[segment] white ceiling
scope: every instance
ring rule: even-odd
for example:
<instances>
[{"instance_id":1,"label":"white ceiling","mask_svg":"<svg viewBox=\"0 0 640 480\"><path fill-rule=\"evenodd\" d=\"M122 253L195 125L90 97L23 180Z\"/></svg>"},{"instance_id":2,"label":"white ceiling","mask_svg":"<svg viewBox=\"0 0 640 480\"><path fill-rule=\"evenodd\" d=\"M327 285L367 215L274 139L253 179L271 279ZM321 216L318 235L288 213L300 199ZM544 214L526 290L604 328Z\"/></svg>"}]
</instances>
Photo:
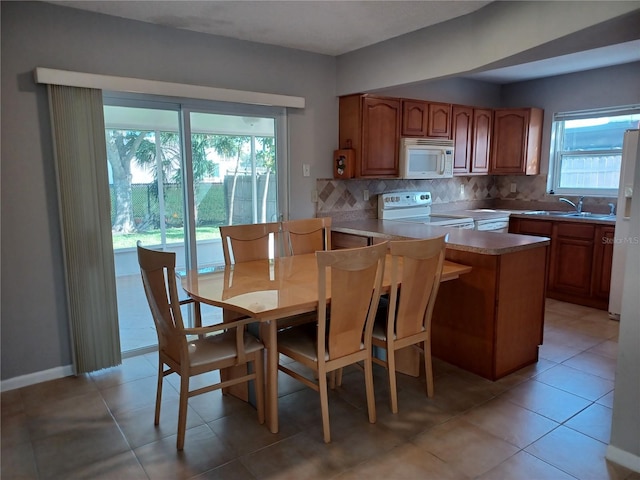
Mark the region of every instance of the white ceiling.
<instances>
[{"instance_id":1,"label":"white ceiling","mask_svg":"<svg viewBox=\"0 0 640 480\"><path fill-rule=\"evenodd\" d=\"M189 0L169 1L92 1L69 0L49 2L75 8L176 28L336 56L470 13L492 2L479 0L465 1L461 0L379 1L310 0L294 1L263 0L253 1L193 1ZM640 60L640 40L526 64L466 75L470 77L497 83L504 83L574 72Z\"/></svg>"},{"instance_id":2,"label":"white ceiling","mask_svg":"<svg viewBox=\"0 0 640 480\"><path fill-rule=\"evenodd\" d=\"M50 2L75 8L177 28L268 44L335 56L470 13L487 5L491 1L424 1L346 1L342 0L324 1L315 0L291 1L264 0L260 1L82 1L72 0Z\"/></svg>"}]
</instances>

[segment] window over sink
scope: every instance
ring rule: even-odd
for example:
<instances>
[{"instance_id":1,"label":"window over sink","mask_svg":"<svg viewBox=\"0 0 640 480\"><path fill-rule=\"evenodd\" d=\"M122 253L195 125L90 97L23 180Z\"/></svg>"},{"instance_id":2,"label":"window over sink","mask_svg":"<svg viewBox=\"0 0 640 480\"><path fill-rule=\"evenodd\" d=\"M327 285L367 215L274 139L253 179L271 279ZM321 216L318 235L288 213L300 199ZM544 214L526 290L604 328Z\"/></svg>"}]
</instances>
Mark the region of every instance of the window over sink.
<instances>
[{"instance_id":1,"label":"window over sink","mask_svg":"<svg viewBox=\"0 0 640 480\"><path fill-rule=\"evenodd\" d=\"M617 196L624 134L626 130L640 128L640 104L602 109L555 113L553 119L548 188L550 193L572 195Z\"/></svg>"}]
</instances>

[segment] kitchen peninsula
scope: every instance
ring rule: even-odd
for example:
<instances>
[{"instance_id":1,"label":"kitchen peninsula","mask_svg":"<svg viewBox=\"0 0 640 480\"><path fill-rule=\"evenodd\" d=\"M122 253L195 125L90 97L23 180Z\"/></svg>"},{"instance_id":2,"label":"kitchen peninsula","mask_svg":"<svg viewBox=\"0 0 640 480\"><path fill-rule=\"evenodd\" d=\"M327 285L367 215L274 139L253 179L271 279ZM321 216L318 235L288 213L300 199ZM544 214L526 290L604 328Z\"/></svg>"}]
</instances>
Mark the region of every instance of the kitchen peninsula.
<instances>
[{"instance_id":1,"label":"kitchen peninsula","mask_svg":"<svg viewBox=\"0 0 640 480\"><path fill-rule=\"evenodd\" d=\"M432 352L434 356L490 380L496 380L538 360L538 347L542 342L545 300L546 265L550 239L543 237L486 232L373 219L336 222L332 228L332 248L360 246L387 240L427 238L448 232L446 259L473 267L471 272L454 281L443 283L440 287L432 321Z\"/></svg>"}]
</instances>

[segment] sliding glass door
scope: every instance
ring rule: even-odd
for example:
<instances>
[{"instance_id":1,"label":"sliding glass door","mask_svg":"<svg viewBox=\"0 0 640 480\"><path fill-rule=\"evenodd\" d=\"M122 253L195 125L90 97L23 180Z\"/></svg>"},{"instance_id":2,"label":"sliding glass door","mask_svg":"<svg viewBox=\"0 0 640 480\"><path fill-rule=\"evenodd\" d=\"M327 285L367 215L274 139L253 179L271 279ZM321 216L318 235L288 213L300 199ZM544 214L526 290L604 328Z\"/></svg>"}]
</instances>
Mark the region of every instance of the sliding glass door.
<instances>
[{"instance_id":1,"label":"sliding glass door","mask_svg":"<svg viewBox=\"0 0 640 480\"><path fill-rule=\"evenodd\" d=\"M196 268L216 268L224 264L218 227L222 225L276 221L284 210L279 199L286 199L286 181L279 181L287 154L279 146L286 144L280 138L284 133L283 114L262 108L233 105L188 105L184 103L156 102L137 98L105 97L105 121L112 205L112 234L114 245L120 333L123 353L140 353L154 348L157 342L155 330L141 283L135 248L137 241L150 248L177 252L177 269ZM221 314L218 308L203 308L204 323ZM190 311L184 311L185 317L190 320Z\"/></svg>"}]
</instances>

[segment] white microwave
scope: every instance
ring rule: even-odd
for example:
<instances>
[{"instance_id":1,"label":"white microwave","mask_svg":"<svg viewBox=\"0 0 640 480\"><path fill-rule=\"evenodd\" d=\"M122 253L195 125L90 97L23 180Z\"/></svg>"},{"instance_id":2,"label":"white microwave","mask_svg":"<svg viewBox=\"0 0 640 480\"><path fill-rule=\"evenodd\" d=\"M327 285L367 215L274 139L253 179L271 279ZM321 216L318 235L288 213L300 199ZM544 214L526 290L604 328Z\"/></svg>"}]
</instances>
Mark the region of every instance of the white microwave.
<instances>
[{"instance_id":1,"label":"white microwave","mask_svg":"<svg viewBox=\"0 0 640 480\"><path fill-rule=\"evenodd\" d=\"M449 178L453 177L453 157L454 149L452 140L427 138L401 138L399 155L400 161L400 177L406 179L426 179Z\"/></svg>"}]
</instances>

